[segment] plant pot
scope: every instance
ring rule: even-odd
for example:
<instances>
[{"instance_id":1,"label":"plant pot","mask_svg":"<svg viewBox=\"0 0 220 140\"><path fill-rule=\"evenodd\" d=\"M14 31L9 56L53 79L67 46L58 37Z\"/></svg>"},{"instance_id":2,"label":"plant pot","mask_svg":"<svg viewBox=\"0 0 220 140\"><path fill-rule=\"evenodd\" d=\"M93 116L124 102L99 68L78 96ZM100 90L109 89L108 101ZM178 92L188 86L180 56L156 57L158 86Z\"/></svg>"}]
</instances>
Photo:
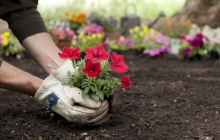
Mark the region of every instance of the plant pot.
<instances>
[{"instance_id":1,"label":"plant pot","mask_svg":"<svg viewBox=\"0 0 220 140\"><path fill-rule=\"evenodd\" d=\"M71 45L71 41L58 41L58 43L56 45L60 48L62 49L64 47L70 47Z\"/></svg>"},{"instance_id":2,"label":"plant pot","mask_svg":"<svg viewBox=\"0 0 220 140\"><path fill-rule=\"evenodd\" d=\"M210 55L209 59L214 60L218 60L220 58L218 53L213 51L211 52L209 52L209 57Z\"/></svg>"},{"instance_id":3,"label":"plant pot","mask_svg":"<svg viewBox=\"0 0 220 140\"><path fill-rule=\"evenodd\" d=\"M154 59L160 59L164 58L164 53L161 53L152 57Z\"/></svg>"},{"instance_id":4,"label":"plant pot","mask_svg":"<svg viewBox=\"0 0 220 140\"><path fill-rule=\"evenodd\" d=\"M188 58L190 57L184 56L185 61L186 60L190 60L191 61L197 60L201 60L202 58L202 56L198 54L195 55L195 56Z\"/></svg>"},{"instance_id":5,"label":"plant pot","mask_svg":"<svg viewBox=\"0 0 220 140\"><path fill-rule=\"evenodd\" d=\"M103 43L106 50L109 50L111 48L106 44L104 44L104 43L106 39L113 40L117 41L120 37L122 35L121 32L122 31L117 31L113 32L105 32L105 35L103 39Z\"/></svg>"}]
</instances>

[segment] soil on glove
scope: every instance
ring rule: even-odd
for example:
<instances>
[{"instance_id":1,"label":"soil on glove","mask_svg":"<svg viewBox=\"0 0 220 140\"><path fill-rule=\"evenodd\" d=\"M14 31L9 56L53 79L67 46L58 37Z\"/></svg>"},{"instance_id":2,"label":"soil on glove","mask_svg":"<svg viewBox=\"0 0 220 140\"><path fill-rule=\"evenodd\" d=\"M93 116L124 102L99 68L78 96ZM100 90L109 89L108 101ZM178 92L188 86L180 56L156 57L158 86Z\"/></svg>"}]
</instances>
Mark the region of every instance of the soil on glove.
<instances>
[{"instance_id":1,"label":"soil on glove","mask_svg":"<svg viewBox=\"0 0 220 140\"><path fill-rule=\"evenodd\" d=\"M106 124L102 126L92 127L75 124L69 122L57 114L51 115L53 112L49 110L45 107L39 104L31 97L6 90L0 89L0 140L7 140L65 140L104 140L108 139L117 140L134 140L138 139L143 140L220 140L220 61L216 60L210 60L192 61L180 60L172 56L166 56L162 59L154 59L147 57L142 57L133 53L126 53L126 62L130 68L126 74L129 75L133 83L130 88L124 91L120 90L113 92L117 98L114 108L114 117ZM34 75L44 78L47 76L44 72L33 59L29 58L21 60L17 60L13 58L7 58L6 61Z\"/></svg>"}]
</instances>

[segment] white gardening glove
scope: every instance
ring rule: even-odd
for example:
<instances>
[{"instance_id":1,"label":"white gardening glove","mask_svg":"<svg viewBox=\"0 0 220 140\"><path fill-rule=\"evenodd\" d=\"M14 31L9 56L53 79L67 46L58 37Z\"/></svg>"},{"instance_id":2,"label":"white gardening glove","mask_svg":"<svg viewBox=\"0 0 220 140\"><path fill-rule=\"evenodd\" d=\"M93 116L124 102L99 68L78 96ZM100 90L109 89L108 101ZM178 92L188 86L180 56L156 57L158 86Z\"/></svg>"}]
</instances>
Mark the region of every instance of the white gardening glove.
<instances>
[{"instance_id":1,"label":"white gardening glove","mask_svg":"<svg viewBox=\"0 0 220 140\"><path fill-rule=\"evenodd\" d=\"M83 99L81 94L82 92L79 88L75 87L65 86L63 86L61 82L57 80L52 74L45 79L36 93L34 97L34 99L43 105L48 107L65 118L69 121L71 122L84 124L89 125L98 125L104 122L108 121L109 118L104 117L108 111L109 107L109 105L107 101L106 100L102 102L98 102L92 99L87 95L86 94L84 99Z\"/></svg>"},{"instance_id":2,"label":"white gardening glove","mask_svg":"<svg viewBox=\"0 0 220 140\"><path fill-rule=\"evenodd\" d=\"M55 78L62 82L68 82L68 79L67 72L71 72L71 73L75 72L75 69L73 68L73 64L71 60L69 59L67 59L53 74Z\"/></svg>"}]
</instances>

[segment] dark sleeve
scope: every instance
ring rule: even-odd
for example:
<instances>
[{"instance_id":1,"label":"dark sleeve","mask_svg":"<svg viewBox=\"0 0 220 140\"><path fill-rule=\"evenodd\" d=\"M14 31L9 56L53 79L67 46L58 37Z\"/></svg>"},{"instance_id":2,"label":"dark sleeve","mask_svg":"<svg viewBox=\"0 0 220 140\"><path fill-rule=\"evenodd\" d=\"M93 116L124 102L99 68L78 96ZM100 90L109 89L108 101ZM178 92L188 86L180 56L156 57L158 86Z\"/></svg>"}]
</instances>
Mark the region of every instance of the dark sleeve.
<instances>
[{"instance_id":1,"label":"dark sleeve","mask_svg":"<svg viewBox=\"0 0 220 140\"><path fill-rule=\"evenodd\" d=\"M32 35L43 32L48 32L43 20L40 14L37 10L38 0L0 0L0 18L8 22L9 26L9 27L21 43L26 38Z\"/></svg>"}]
</instances>

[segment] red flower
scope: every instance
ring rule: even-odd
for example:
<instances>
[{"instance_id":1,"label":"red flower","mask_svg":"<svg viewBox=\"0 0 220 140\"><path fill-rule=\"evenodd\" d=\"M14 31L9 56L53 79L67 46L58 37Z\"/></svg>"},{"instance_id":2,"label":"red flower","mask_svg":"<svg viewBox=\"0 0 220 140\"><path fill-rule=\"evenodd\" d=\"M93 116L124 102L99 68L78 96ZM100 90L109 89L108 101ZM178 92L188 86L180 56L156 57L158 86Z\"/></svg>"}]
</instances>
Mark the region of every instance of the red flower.
<instances>
[{"instance_id":1,"label":"red flower","mask_svg":"<svg viewBox=\"0 0 220 140\"><path fill-rule=\"evenodd\" d=\"M121 76L121 85L124 87L122 88L127 88L133 83L129 80L131 79L127 76Z\"/></svg>"},{"instance_id":2,"label":"red flower","mask_svg":"<svg viewBox=\"0 0 220 140\"><path fill-rule=\"evenodd\" d=\"M85 52L86 54L85 59L89 59L93 62L96 63L100 61L101 60L107 60L109 56L109 53L105 51L105 50L102 44L95 46L92 48L86 48Z\"/></svg>"},{"instance_id":3,"label":"red flower","mask_svg":"<svg viewBox=\"0 0 220 140\"><path fill-rule=\"evenodd\" d=\"M122 55L118 55L117 53L113 52L112 56L111 54L111 59L112 61L110 65L110 67L111 69L116 71L117 72L122 73L127 71L128 70L128 66L125 64L124 60L124 56Z\"/></svg>"},{"instance_id":4,"label":"red flower","mask_svg":"<svg viewBox=\"0 0 220 140\"><path fill-rule=\"evenodd\" d=\"M101 73L102 71L100 67L100 63L98 62L99 63L94 63L89 60L87 60L85 64L86 67L83 69L84 74L85 73L89 75L87 76L94 77Z\"/></svg>"},{"instance_id":5,"label":"red flower","mask_svg":"<svg viewBox=\"0 0 220 140\"><path fill-rule=\"evenodd\" d=\"M62 53L58 53L61 59L62 58L68 58L75 59L79 58L80 54L80 52L79 54L80 48L79 47L73 48L64 47L62 51Z\"/></svg>"}]
</instances>

